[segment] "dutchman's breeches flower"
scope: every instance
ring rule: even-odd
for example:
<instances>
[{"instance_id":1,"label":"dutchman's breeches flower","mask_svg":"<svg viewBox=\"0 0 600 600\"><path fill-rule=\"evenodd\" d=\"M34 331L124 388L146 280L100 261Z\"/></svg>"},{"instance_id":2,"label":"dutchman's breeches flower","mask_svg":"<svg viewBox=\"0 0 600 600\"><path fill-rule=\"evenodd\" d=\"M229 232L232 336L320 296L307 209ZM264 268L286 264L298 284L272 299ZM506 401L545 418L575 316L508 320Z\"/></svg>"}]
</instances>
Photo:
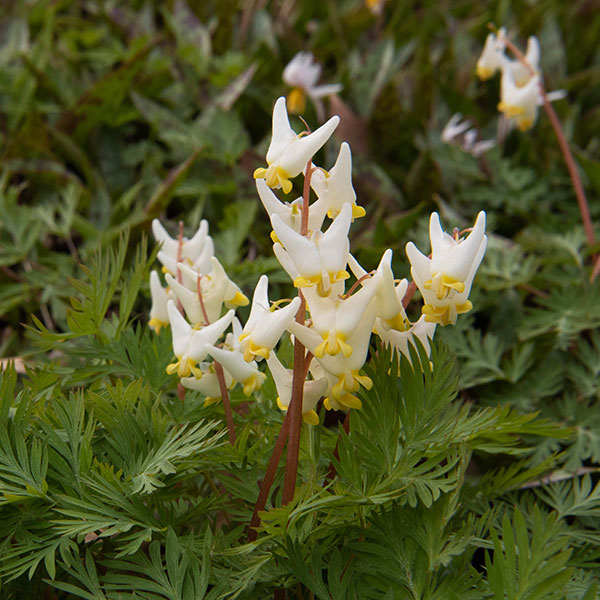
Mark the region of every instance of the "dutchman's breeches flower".
<instances>
[{"instance_id":1,"label":"dutchman's breeches flower","mask_svg":"<svg viewBox=\"0 0 600 600\"><path fill-rule=\"evenodd\" d=\"M365 319L369 312L373 312L374 300L377 290L377 282L375 278L369 278L360 290L348 297L332 296L322 297L314 287L307 287L303 291L311 317L312 329L320 335L322 339L321 343L314 348L313 354L318 358L322 358L325 354L334 355L340 353L347 357L352 354L353 348L348 342L354 334L361 321Z\"/></svg>"},{"instance_id":2,"label":"dutchman's breeches flower","mask_svg":"<svg viewBox=\"0 0 600 600\"><path fill-rule=\"evenodd\" d=\"M167 309L167 303L173 296L169 294L169 290L162 287L158 273L155 271L150 272L150 287L152 303L150 314L149 326L154 329L157 334L162 327L166 327L169 323L169 317Z\"/></svg>"},{"instance_id":3,"label":"dutchman's breeches flower","mask_svg":"<svg viewBox=\"0 0 600 600\"><path fill-rule=\"evenodd\" d=\"M540 75L531 76L527 83L520 87L515 83L513 74L510 69L505 69L502 74L501 83L501 100L498 106L498 110L505 114L508 118L514 120L518 128L522 131L530 129L534 124L537 119L538 107L541 101L540 90Z\"/></svg>"},{"instance_id":4,"label":"dutchman's breeches flower","mask_svg":"<svg viewBox=\"0 0 600 600\"><path fill-rule=\"evenodd\" d=\"M294 298L288 305L280 309L270 307L268 296L268 279L266 275L262 275L255 289L249 317L239 338L240 346L245 360L250 361L256 359L269 358L269 353L279 341L282 334L286 330L298 311L301 301L299 297Z\"/></svg>"},{"instance_id":5,"label":"dutchman's breeches flower","mask_svg":"<svg viewBox=\"0 0 600 600\"><path fill-rule=\"evenodd\" d=\"M377 334L385 345L391 347L394 351L402 353L407 359L411 360L409 344L415 345L415 338L419 340L423 345L428 355L430 354L430 342L433 338L437 324L434 322L428 322L425 315L422 315L417 322L410 325L405 331L383 327L380 318L376 319L374 329Z\"/></svg>"},{"instance_id":6,"label":"dutchman's breeches flower","mask_svg":"<svg viewBox=\"0 0 600 600\"><path fill-rule=\"evenodd\" d=\"M329 172L316 167L312 173L310 183L318 198L317 202L311 206L311 213L314 207L325 211L329 218L336 218L345 204L350 204L352 208L352 219L364 216L366 212L364 208L356 204L356 195L352 183L352 161L350 147L345 141L341 146L336 163Z\"/></svg>"},{"instance_id":7,"label":"dutchman's breeches flower","mask_svg":"<svg viewBox=\"0 0 600 600\"><path fill-rule=\"evenodd\" d=\"M311 158L325 143L329 139L339 122L339 117L333 117L315 131L309 134L302 136L297 135L290 125L284 97L280 97L276 102L273 114L273 124L272 139L266 157L268 168L255 169L254 178L264 178L268 186L272 188L281 188L286 195L293 188L290 179L296 177L304 169Z\"/></svg>"},{"instance_id":8,"label":"dutchman's breeches flower","mask_svg":"<svg viewBox=\"0 0 600 600\"><path fill-rule=\"evenodd\" d=\"M271 222L276 235L294 267L298 275L287 272L294 278L294 286L302 288L316 285L319 293L324 296L330 294L332 284L350 277L346 270L349 250L348 232L352 219L352 210L350 204L345 204L338 216L329 227L326 232L316 231L308 238L301 235L285 224L276 214L271 217ZM282 253L274 248L277 258ZM287 269L284 258L282 266Z\"/></svg>"},{"instance_id":9,"label":"dutchman's breeches flower","mask_svg":"<svg viewBox=\"0 0 600 600\"><path fill-rule=\"evenodd\" d=\"M485 252L487 241L485 234L485 212L481 211L471 232L466 239L450 236L442 230L438 213L432 213L430 220L430 238L432 251L431 259L421 253L412 242L407 243L406 250L411 266L411 274L425 301L423 312L427 321L445 325L455 323L457 315L471 310L472 305L468 297L474 277Z\"/></svg>"},{"instance_id":10,"label":"dutchman's breeches flower","mask_svg":"<svg viewBox=\"0 0 600 600\"><path fill-rule=\"evenodd\" d=\"M221 400L221 391L219 382L212 363L200 363L199 366L203 376L199 379L195 377L185 377L180 380L183 387L198 391L206 397L204 403L206 407ZM229 389L235 385L232 377L227 370L223 369L225 385Z\"/></svg>"},{"instance_id":11,"label":"dutchman's breeches flower","mask_svg":"<svg viewBox=\"0 0 600 600\"><path fill-rule=\"evenodd\" d=\"M188 377L192 374L198 378L202 378L202 370L197 366L207 355L207 345L215 343L230 325L234 317L234 311L230 310L227 314L211 324L201 329L193 329L181 314L173 301L169 300L167 307L172 332L173 348L177 361L167 366L166 371L170 374L176 373L181 377Z\"/></svg>"},{"instance_id":12,"label":"dutchman's breeches flower","mask_svg":"<svg viewBox=\"0 0 600 600\"><path fill-rule=\"evenodd\" d=\"M212 358L222 365L225 370L230 374L234 381L242 384L244 394L248 396L261 387L266 377L264 373L258 370L257 362L253 361L249 362L245 360L242 354L239 350L228 350L214 347L213 345L207 345L204 350L213 357Z\"/></svg>"},{"instance_id":13,"label":"dutchman's breeches flower","mask_svg":"<svg viewBox=\"0 0 600 600\"><path fill-rule=\"evenodd\" d=\"M324 354L320 357L317 356L318 349L323 343L322 337L311 328L292 322L289 329L305 346L315 357L312 362L316 361L322 369L319 376L323 375L327 377L329 384L324 404L327 409L339 410L349 408L361 408L362 404L359 398L354 395L361 385L367 389L372 388L372 382L369 377L360 373L367 356L371 332L375 321L376 311L373 301L368 307L353 334L346 342L353 351L346 357L342 351L334 355Z\"/></svg>"},{"instance_id":14,"label":"dutchman's breeches flower","mask_svg":"<svg viewBox=\"0 0 600 600\"><path fill-rule=\"evenodd\" d=\"M182 260L187 259L193 263L202 253L207 244L212 247L212 242L208 233L208 223L205 219L201 220L198 230L190 240L184 236L180 244L179 240L171 237L157 218L152 221L152 231L157 242L161 243L161 251L165 254L176 260Z\"/></svg>"},{"instance_id":15,"label":"dutchman's breeches flower","mask_svg":"<svg viewBox=\"0 0 600 600\"><path fill-rule=\"evenodd\" d=\"M274 380L278 394L277 403L281 410L287 411L291 402L292 390L293 371L284 367L273 351L267 360L268 366ZM320 398L326 393L328 386L327 378L324 376L314 380L308 380L304 382L304 388L302 406L303 421L313 425L317 425L319 421L315 408Z\"/></svg>"}]
</instances>

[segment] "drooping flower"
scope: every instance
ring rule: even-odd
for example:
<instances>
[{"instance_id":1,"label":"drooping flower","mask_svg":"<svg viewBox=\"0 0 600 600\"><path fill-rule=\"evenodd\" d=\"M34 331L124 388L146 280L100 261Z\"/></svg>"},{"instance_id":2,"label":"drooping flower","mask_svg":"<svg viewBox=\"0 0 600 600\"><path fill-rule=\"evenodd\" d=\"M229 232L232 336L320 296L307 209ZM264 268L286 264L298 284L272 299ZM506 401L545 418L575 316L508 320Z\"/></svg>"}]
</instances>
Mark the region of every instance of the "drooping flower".
<instances>
[{"instance_id":1,"label":"drooping flower","mask_svg":"<svg viewBox=\"0 0 600 600\"><path fill-rule=\"evenodd\" d=\"M267 359L271 351L279 341L281 336L295 316L298 311L301 301L299 297L294 298L288 305L283 308L278 309L270 307L268 296L268 279L267 275L262 275L255 289L252 302L250 315L239 338L240 348L246 361Z\"/></svg>"},{"instance_id":2,"label":"drooping flower","mask_svg":"<svg viewBox=\"0 0 600 600\"><path fill-rule=\"evenodd\" d=\"M167 374L177 373L181 377L188 377L192 374L198 378L202 378L202 370L197 366L207 355L207 345L215 343L231 323L234 317L233 309L215 322L200 329L193 329L181 314L173 301L169 300L167 307L172 334L173 350L177 360L166 367Z\"/></svg>"},{"instance_id":3,"label":"drooping flower","mask_svg":"<svg viewBox=\"0 0 600 600\"><path fill-rule=\"evenodd\" d=\"M359 372L363 366L367 356L371 332L375 318L375 313L374 309L365 313L365 318L361 319L353 333L346 342L353 351L347 356L342 352L333 355L324 353L321 357L316 355L317 349L324 343L322 337L313 329L300 324L294 321L290 324L289 329L315 357L313 363L317 362L321 369L316 378L324 375L329 383L324 404L327 410L333 409L338 410L349 408L361 408L362 404L359 398L355 395L361 385L367 389L371 389L372 385L371 378ZM317 372L311 365L311 372Z\"/></svg>"},{"instance_id":4,"label":"drooping flower","mask_svg":"<svg viewBox=\"0 0 600 600\"><path fill-rule=\"evenodd\" d=\"M485 252L487 241L485 233L485 212L481 211L471 232L466 239L449 235L442 230L438 213L432 213L430 220L430 239L432 252L430 258L421 253L411 241L406 245L406 252L411 264L411 274L426 303L422 308L426 321L443 325L454 324L458 315L469 311L473 307L468 297L474 277Z\"/></svg>"},{"instance_id":5,"label":"drooping flower","mask_svg":"<svg viewBox=\"0 0 600 600\"><path fill-rule=\"evenodd\" d=\"M350 147L345 141L341 146L335 165L327 172L323 169L317 168L312 172L310 183L318 198L317 202L311 206L311 211L320 204L324 204L328 218L335 218L340 212L345 203L352 205L352 219L364 216L366 213L364 208L356 204L356 195L352 183L352 161Z\"/></svg>"},{"instance_id":6,"label":"drooping flower","mask_svg":"<svg viewBox=\"0 0 600 600\"><path fill-rule=\"evenodd\" d=\"M515 83L514 76L510 69L505 69L502 74L501 83L501 99L498 105L498 110L514 121L521 131L525 131L531 128L537 119L538 107L541 101L540 90L540 76L536 74L530 77L526 84L520 87Z\"/></svg>"},{"instance_id":7,"label":"drooping flower","mask_svg":"<svg viewBox=\"0 0 600 600\"><path fill-rule=\"evenodd\" d=\"M441 134L441 138L444 143L460 146L464 151L476 157L482 156L482 154L496 145L495 140L483 140L477 141L478 131L474 128L468 118L463 120L461 113L455 113L450 119L443 129Z\"/></svg>"},{"instance_id":8,"label":"drooping flower","mask_svg":"<svg viewBox=\"0 0 600 600\"><path fill-rule=\"evenodd\" d=\"M166 327L169 323L169 318L167 308L167 304L170 298L168 290L162 287L158 273L155 271L150 272L150 287L152 303L150 314L149 326L154 329L157 334L162 327Z\"/></svg>"},{"instance_id":9,"label":"drooping flower","mask_svg":"<svg viewBox=\"0 0 600 600\"><path fill-rule=\"evenodd\" d=\"M278 394L277 403L281 410L287 411L291 402L292 390L293 371L284 367L279 360L273 351L267 360L268 366L274 380ZM319 422L318 415L314 409L319 400L325 393L328 387L328 383L327 378L323 376L315 380L305 380L303 391L302 412L303 420L308 423L316 426Z\"/></svg>"},{"instance_id":10,"label":"drooping flower","mask_svg":"<svg viewBox=\"0 0 600 600\"><path fill-rule=\"evenodd\" d=\"M198 230L191 239L183 237L180 248L179 240L171 237L158 219L152 220L152 231L157 242L161 243L161 252L165 255L175 260L183 260L187 259L188 264L192 264L200 257L207 246L211 249L211 256L214 249L212 244L212 240L208 234L208 223L205 219L201 220Z\"/></svg>"},{"instance_id":11,"label":"drooping flower","mask_svg":"<svg viewBox=\"0 0 600 600\"><path fill-rule=\"evenodd\" d=\"M213 404L222 399L220 384L212 363L207 363L203 362L198 366L202 374L201 378L193 377L185 377L180 380L182 385L186 388L198 391L206 397L204 403L205 406ZM233 388L234 383L233 379L227 370L223 369L225 385L229 389Z\"/></svg>"},{"instance_id":12,"label":"drooping flower","mask_svg":"<svg viewBox=\"0 0 600 600\"><path fill-rule=\"evenodd\" d=\"M402 353L407 359L411 360L409 344L413 344L416 337L423 345L428 355L430 354L430 342L433 338L437 323L427 321L426 315L422 315L417 322L409 325L404 331L391 328L387 329L378 326L379 320L376 320L375 331L385 345L390 346L397 352Z\"/></svg>"},{"instance_id":13,"label":"drooping flower","mask_svg":"<svg viewBox=\"0 0 600 600\"><path fill-rule=\"evenodd\" d=\"M305 111L307 95L318 105L321 98L340 92L342 88L341 84L316 85L321 75L321 65L314 60L314 56L308 52L299 52L293 58L285 67L282 76L284 82L292 88L287 98L288 102L288 109L291 114L300 114Z\"/></svg>"},{"instance_id":14,"label":"drooping flower","mask_svg":"<svg viewBox=\"0 0 600 600\"><path fill-rule=\"evenodd\" d=\"M256 184L257 190L262 203L269 216L277 214L281 220L299 234L301 230L302 206L303 200L301 196L290 203L281 202L268 186L264 179L257 179ZM313 232L319 230L325 218L327 212L325 204L317 202L310 205L308 221L308 231ZM275 242L276 240L276 235L272 234Z\"/></svg>"},{"instance_id":15,"label":"drooping flower","mask_svg":"<svg viewBox=\"0 0 600 600\"><path fill-rule=\"evenodd\" d=\"M255 169L254 178L264 178L268 186L272 188L281 188L285 194L289 193L293 187L290 179L295 177L304 169L311 158L325 143L329 139L339 122L339 117L334 116L312 133L305 135L297 135L290 125L286 107L285 97L281 97L276 102L273 113L272 138L266 156L268 167Z\"/></svg>"},{"instance_id":16,"label":"drooping flower","mask_svg":"<svg viewBox=\"0 0 600 600\"><path fill-rule=\"evenodd\" d=\"M373 301L377 290L377 283L373 277L357 292L346 298L338 296L322 297L315 288L308 287L303 290L310 313L313 330L318 333L322 340L320 344L314 348L313 353L316 357L321 358L326 354L333 355L340 353L347 357L353 353L353 347L349 342L361 321L375 318L376 307Z\"/></svg>"},{"instance_id":17,"label":"drooping flower","mask_svg":"<svg viewBox=\"0 0 600 600\"><path fill-rule=\"evenodd\" d=\"M506 34L505 28L499 28L497 36L494 32L489 33L486 39L482 53L477 63L476 71L477 75L481 80L485 80L491 78L498 70L502 70L510 61L505 55L505 45L504 38Z\"/></svg>"},{"instance_id":18,"label":"drooping flower","mask_svg":"<svg viewBox=\"0 0 600 600\"><path fill-rule=\"evenodd\" d=\"M349 248L348 233L352 219L352 210L350 204L344 204L338 216L329 227L326 232L316 231L309 237L304 237L288 226L275 214L270 218L275 233L280 243L275 244L274 251L277 257L293 279L296 287L316 286L320 294L329 295L332 289L332 285L345 279L349 276L346 270Z\"/></svg>"},{"instance_id":19,"label":"drooping flower","mask_svg":"<svg viewBox=\"0 0 600 600\"><path fill-rule=\"evenodd\" d=\"M266 377L264 373L259 370L256 361L247 362L239 349L231 350L216 347L213 345L206 345L204 351L211 355L213 359L220 363L226 371L230 374L234 381L242 384L244 394L248 396L253 392L261 387Z\"/></svg>"}]
</instances>

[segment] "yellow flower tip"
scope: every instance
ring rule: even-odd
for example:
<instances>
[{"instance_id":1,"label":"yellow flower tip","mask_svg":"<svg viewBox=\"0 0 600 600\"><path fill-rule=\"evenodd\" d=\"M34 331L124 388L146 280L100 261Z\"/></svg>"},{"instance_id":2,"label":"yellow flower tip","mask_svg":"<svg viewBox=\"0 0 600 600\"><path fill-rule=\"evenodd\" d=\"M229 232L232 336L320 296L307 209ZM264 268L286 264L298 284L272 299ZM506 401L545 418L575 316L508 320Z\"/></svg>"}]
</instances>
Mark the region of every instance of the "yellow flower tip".
<instances>
[{"instance_id":1,"label":"yellow flower tip","mask_svg":"<svg viewBox=\"0 0 600 600\"><path fill-rule=\"evenodd\" d=\"M463 314L468 312L472 310L473 306L471 301L467 300L464 304L458 305L456 307L456 312L459 314Z\"/></svg>"},{"instance_id":2,"label":"yellow flower tip","mask_svg":"<svg viewBox=\"0 0 600 600\"><path fill-rule=\"evenodd\" d=\"M260 179L258 178L264 179L266 176L268 168L260 167L262 168L256 168L253 174L254 179Z\"/></svg>"},{"instance_id":3,"label":"yellow flower tip","mask_svg":"<svg viewBox=\"0 0 600 600\"><path fill-rule=\"evenodd\" d=\"M390 328L400 332L404 332L408 330L410 326L410 324L405 317L402 312L398 312L393 318L385 320L385 322Z\"/></svg>"},{"instance_id":4,"label":"yellow flower tip","mask_svg":"<svg viewBox=\"0 0 600 600\"><path fill-rule=\"evenodd\" d=\"M476 69L476 73L479 79L483 81L488 79L492 77L493 73L493 71L480 65L477 65Z\"/></svg>"},{"instance_id":5,"label":"yellow flower tip","mask_svg":"<svg viewBox=\"0 0 600 600\"><path fill-rule=\"evenodd\" d=\"M177 362L167 365L166 369L166 373L170 375L174 374L178 370L180 361L178 360Z\"/></svg>"},{"instance_id":6,"label":"yellow flower tip","mask_svg":"<svg viewBox=\"0 0 600 600\"><path fill-rule=\"evenodd\" d=\"M313 353L316 358L323 358L327 344L327 339L323 339L325 340L319 344L315 349Z\"/></svg>"},{"instance_id":7,"label":"yellow flower tip","mask_svg":"<svg viewBox=\"0 0 600 600\"><path fill-rule=\"evenodd\" d=\"M345 270L341 271L338 271L335 275L331 276L331 279L332 283L336 283L336 282L348 279L350 277L349 273Z\"/></svg>"},{"instance_id":8,"label":"yellow flower tip","mask_svg":"<svg viewBox=\"0 0 600 600\"><path fill-rule=\"evenodd\" d=\"M291 191L293 186L292 182L288 179L281 181L281 187L284 194L287 194Z\"/></svg>"},{"instance_id":9,"label":"yellow flower tip","mask_svg":"<svg viewBox=\"0 0 600 600\"><path fill-rule=\"evenodd\" d=\"M274 244L276 243L280 243L280 241L278 237L275 232L276 231L271 231L270 236L270 237Z\"/></svg>"},{"instance_id":10,"label":"yellow flower tip","mask_svg":"<svg viewBox=\"0 0 600 600\"><path fill-rule=\"evenodd\" d=\"M246 344L243 350L243 355L244 359L246 362L250 362L254 360L254 356L251 350L250 345L251 344Z\"/></svg>"},{"instance_id":11,"label":"yellow flower tip","mask_svg":"<svg viewBox=\"0 0 600 600\"><path fill-rule=\"evenodd\" d=\"M342 353L345 358L347 358L351 355L353 351L352 346L348 344L344 341L338 338L339 345L341 348Z\"/></svg>"},{"instance_id":12,"label":"yellow flower tip","mask_svg":"<svg viewBox=\"0 0 600 600\"><path fill-rule=\"evenodd\" d=\"M518 127L520 131L526 131L532 128L533 126L533 121L529 119L521 119L517 121L517 127Z\"/></svg>"},{"instance_id":13,"label":"yellow flower tip","mask_svg":"<svg viewBox=\"0 0 600 600\"><path fill-rule=\"evenodd\" d=\"M315 426L319 424L319 418L317 414L313 409L302 414L303 420L304 422L309 424Z\"/></svg>"},{"instance_id":14,"label":"yellow flower tip","mask_svg":"<svg viewBox=\"0 0 600 600\"><path fill-rule=\"evenodd\" d=\"M164 274L170 273L170 272L167 268L166 266L162 266L161 268L161 272Z\"/></svg>"},{"instance_id":15,"label":"yellow flower tip","mask_svg":"<svg viewBox=\"0 0 600 600\"><path fill-rule=\"evenodd\" d=\"M338 381L332 388L331 390L331 394L335 400L339 399L342 395L342 393L344 389L344 377L342 376Z\"/></svg>"},{"instance_id":16,"label":"yellow flower tip","mask_svg":"<svg viewBox=\"0 0 600 600\"><path fill-rule=\"evenodd\" d=\"M241 291L236 292L236 293L232 299L230 299L228 303L233 306L246 306L249 304L249 300Z\"/></svg>"},{"instance_id":17,"label":"yellow flower tip","mask_svg":"<svg viewBox=\"0 0 600 600\"><path fill-rule=\"evenodd\" d=\"M373 387L373 383L370 377L366 376L367 375L362 375L357 372L353 372L353 375L356 381L362 385L365 389L369 390Z\"/></svg>"},{"instance_id":18,"label":"yellow flower tip","mask_svg":"<svg viewBox=\"0 0 600 600\"><path fill-rule=\"evenodd\" d=\"M291 90L287 97L287 109L289 114L300 114L304 112L306 107L306 95L304 91L300 88L295 87Z\"/></svg>"},{"instance_id":19,"label":"yellow flower tip","mask_svg":"<svg viewBox=\"0 0 600 600\"><path fill-rule=\"evenodd\" d=\"M249 349L250 353L254 356L258 356L265 359L269 358L270 354L269 350L265 347L257 346L251 340L249 344Z\"/></svg>"},{"instance_id":20,"label":"yellow flower tip","mask_svg":"<svg viewBox=\"0 0 600 600\"><path fill-rule=\"evenodd\" d=\"M300 276L295 279L293 283L294 287L298 288L307 287L319 284L321 281L321 275L316 275L318 276L306 277Z\"/></svg>"},{"instance_id":21,"label":"yellow flower tip","mask_svg":"<svg viewBox=\"0 0 600 600\"><path fill-rule=\"evenodd\" d=\"M206 397L204 401L204 407L207 407L215 404L219 402L221 399L220 397Z\"/></svg>"},{"instance_id":22,"label":"yellow flower tip","mask_svg":"<svg viewBox=\"0 0 600 600\"><path fill-rule=\"evenodd\" d=\"M281 401L279 396L277 396L276 401L278 408L284 412L288 410L288 407L284 405L283 404Z\"/></svg>"},{"instance_id":23,"label":"yellow flower tip","mask_svg":"<svg viewBox=\"0 0 600 600\"><path fill-rule=\"evenodd\" d=\"M159 334L161 328L163 327L167 327L168 323L163 322L156 318L151 318L148 324L155 332L155 333Z\"/></svg>"},{"instance_id":24,"label":"yellow flower tip","mask_svg":"<svg viewBox=\"0 0 600 600\"><path fill-rule=\"evenodd\" d=\"M323 404L326 410L330 411L332 408L329 396L328 398L327 396L324 400Z\"/></svg>"},{"instance_id":25,"label":"yellow flower tip","mask_svg":"<svg viewBox=\"0 0 600 600\"><path fill-rule=\"evenodd\" d=\"M354 409L362 409L362 404L361 400L357 397L350 394L346 394L339 399L338 400L339 403L347 408Z\"/></svg>"},{"instance_id":26,"label":"yellow flower tip","mask_svg":"<svg viewBox=\"0 0 600 600\"><path fill-rule=\"evenodd\" d=\"M360 218L366 215L366 210L361 206L355 204L353 205L352 206L352 217L353 219Z\"/></svg>"}]
</instances>

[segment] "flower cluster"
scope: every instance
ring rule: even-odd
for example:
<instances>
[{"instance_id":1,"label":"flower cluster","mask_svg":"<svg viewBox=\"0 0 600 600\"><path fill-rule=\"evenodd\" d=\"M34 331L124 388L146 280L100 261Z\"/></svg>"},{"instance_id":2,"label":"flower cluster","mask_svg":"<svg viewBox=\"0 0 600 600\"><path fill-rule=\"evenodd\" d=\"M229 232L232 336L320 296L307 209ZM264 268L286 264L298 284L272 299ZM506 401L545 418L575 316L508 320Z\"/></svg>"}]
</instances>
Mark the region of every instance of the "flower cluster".
<instances>
[{"instance_id":1,"label":"flower cluster","mask_svg":"<svg viewBox=\"0 0 600 600\"><path fill-rule=\"evenodd\" d=\"M249 316L243 329L233 310L248 301L215 258L207 224L203 221L193 239L172 239L157 220L152 224L155 237L162 245L158 257L163 265L167 287L163 289L157 273L151 274L152 306L150 325L157 329L168 322L171 326L175 360L166 370L179 376L183 386L201 391L210 399L222 397L223 388L240 383L248 396L266 379L258 364L264 359L277 386L279 408L287 410L292 397L293 371L282 364L274 351L286 331L307 349L302 362L303 389L302 412L305 422L317 424L316 403L323 397L326 409L360 408L359 387L371 388L372 382L362 371L373 332L388 346L410 358L409 347L417 337L427 350L437 325L454 324L458 315L473 308L467 296L486 247L485 214L481 212L468 236L463 239L457 230L452 236L442 230L437 212L430 219L431 256L421 253L411 241L406 248L414 284L393 277L391 249L384 253L376 270L368 273L350 253L348 233L353 220L365 216L365 210L357 204L352 182L352 159L349 145L342 142L335 165L328 171L311 163L314 155L331 137L340 119L334 117L312 133L297 134L290 125L284 97L278 100L274 107L272 139L267 154L267 167L255 170L257 192L272 224L273 252L299 292L294 300L269 303L267 275L261 276L255 289ZM286 195L294 188L291 180L304 171L306 193L311 187L317 199L310 204L308 192L291 202L283 202L272 190L281 189ZM421 318L411 323L404 307L417 286L424 299ZM224 374L219 382L217 364ZM355 283L346 286L353 275Z\"/></svg>"},{"instance_id":2,"label":"flower cluster","mask_svg":"<svg viewBox=\"0 0 600 600\"><path fill-rule=\"evenodd\" d=\"M520 60L508 58L505 53L507 41L505 28L500 28L497 33L488 34L482 53L477 63L476 73L480 79L485 80L491 78L497 71L501 71L501 88L498 109L502 113L522 131L530 129L537 121L538 107L544 103L543 96L542 79L539 65L540 59L540 45L538 40L534 35L528 38L526 54ZM548 100L556 100L564 97L564 91L558 91L548 95Z\"/></svg>"}]
</instances>

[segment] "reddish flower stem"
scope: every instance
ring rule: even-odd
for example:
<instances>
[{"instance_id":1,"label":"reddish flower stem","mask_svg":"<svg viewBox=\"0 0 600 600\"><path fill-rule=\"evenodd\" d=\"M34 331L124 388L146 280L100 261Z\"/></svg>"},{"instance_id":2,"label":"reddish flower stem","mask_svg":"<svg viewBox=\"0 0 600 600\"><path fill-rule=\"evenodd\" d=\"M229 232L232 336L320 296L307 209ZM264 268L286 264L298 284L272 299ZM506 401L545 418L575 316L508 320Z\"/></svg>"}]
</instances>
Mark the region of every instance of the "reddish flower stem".
<instances>
[{"instance_id":1,"label":"reddish flower stem","mask_svg":"<svg viewBox=\"0 0 600 600\"><path fill-rule=\"evenodd\" d=\"M402 303L404 309L406 309L415 292L417 288L416 284L413 279L413 281L411 281L403 298Z\"/></svg>"},{"instance_id":2,"label":"reddish flower stem","mask_svg":"<svg viewBox=\"0 0 600 600\"><path fill-rule=\"evenodd\" d=\"M588 244L592 247L595 243L595 236L592 222L585 194L576 164L571 152L563 130L559 120L549 100L542 82L540 81L539 86L539 90L543 101L543 105L556 135L561 151L571 179L578 204ZM504 38L506 46L526 68L532 76L535 75L535 71L522 52L509 40ZM600 270L600 257L598 257L590 279L592 282Z\"/></svg>"},{"instance_id":3,"label":"reddish flower stem","mask_svg":"<svg viewBox=\"0 0 600 600\"><path fill-rule=\"evenodd\" d=\"M228 436L229 440L232 445L236 442L236 436L235 427L233 419L231 405L226 383L223 369L219 362L213 359L213 366L218 383L224 408L226 421L228 429ZM205 305L203 299L203 295L201 289L201 275L198 273L197 280L197 293L204 321L205 326L209 325L210 323Z\"/></svg>"},{"instance_id":4,"label":"reddish flower stem","mask_svg":"<svg viewBox=\"0 0 600 600\"><path fill-rule=\"evenodd\" d=\"M282 499L282 504L286 506L293 498L296 484L300 439L302 423L302 409L305 374L305 347L296 337L294 344L294 364L292 380L292 392L289 409L290 416L289 437L286 460ZM308 232L309 203L310 195L310 183L312 171L312 164L310 159L307 164L303 190L303 198L301 218L301 235L307 236ZM302 302L296 315L296 321L304 325L305 317L306 303L301 291L298 292Z\"/></svg>"},{"instance_id":5,"label":"reddish flower stem","mask_svg":"<svg viewBox=\"0 0 600 600\"><path fill-rule=\"evenodd\" d=\"M260 519L259 512L264 510L269 493L274 480L284 447L289 433L290 414L289 409L285 415L283 423L278 436L264 477L260 487L260 491L254 509L247 537L249 542L255 541L257 537L257 532L255 528L260 524Z\"/></svg>"}]
</instances>

